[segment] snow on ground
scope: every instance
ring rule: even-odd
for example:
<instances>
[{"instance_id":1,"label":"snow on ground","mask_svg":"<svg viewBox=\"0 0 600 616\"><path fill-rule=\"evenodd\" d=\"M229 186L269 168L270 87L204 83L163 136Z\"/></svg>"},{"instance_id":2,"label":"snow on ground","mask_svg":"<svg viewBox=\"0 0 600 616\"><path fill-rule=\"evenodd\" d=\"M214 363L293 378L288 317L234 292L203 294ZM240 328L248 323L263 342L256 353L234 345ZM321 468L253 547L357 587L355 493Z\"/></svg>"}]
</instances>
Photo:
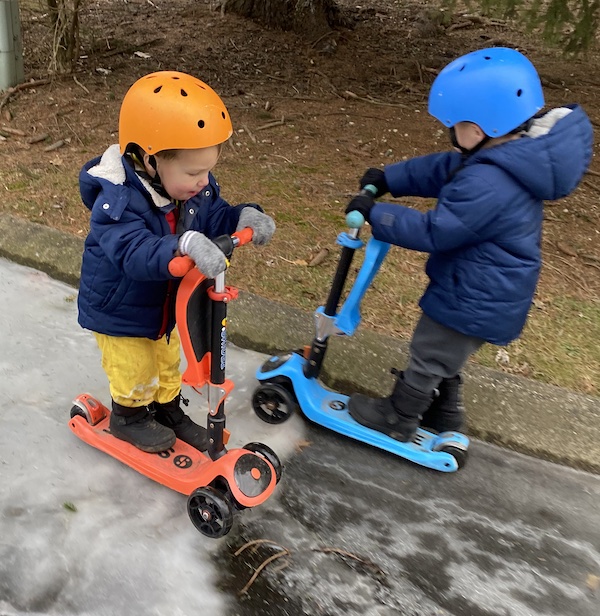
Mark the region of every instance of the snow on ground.
<instances>
[{"instance_id":1,"label":"snow on ground","mask_svg":"<svg viewBox=\"0 0 600 616\"><path fill-rule=\"evenodd\" d=\"M76 290L37 271L0 260L0 615L69 615L187 615L201 611L216 616L225 613L225 597L214 587L215 573L211 555L226 539L209 539L198 533L187 516L186 497L157 484L76 438L67 425L73 397L87 391L106 402L110 399L95 339L77 325ZM254 373L266 356L228 346L227 375L237 385L226 404L233 448L254 440L267 443L284 461L303 437L304 425L297 415L281 426L264 425L251 410L250 399L256 383ZM190 399L189 413L199 421L205 420L205 399L186 387L183 394ZM261 516L259 506L240 515Z\"/></svg>"}]
</instances>

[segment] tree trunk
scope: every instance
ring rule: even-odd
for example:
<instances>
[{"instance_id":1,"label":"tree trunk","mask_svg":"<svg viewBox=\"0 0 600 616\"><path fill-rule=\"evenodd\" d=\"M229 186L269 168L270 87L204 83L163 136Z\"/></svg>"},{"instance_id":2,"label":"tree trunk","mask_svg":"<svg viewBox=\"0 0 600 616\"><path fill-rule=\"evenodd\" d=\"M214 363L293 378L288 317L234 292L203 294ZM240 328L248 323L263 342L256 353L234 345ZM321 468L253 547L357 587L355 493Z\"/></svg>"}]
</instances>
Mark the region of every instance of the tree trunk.
<instances>
[{"instance_id":1,"label":"tree trunk","mask_svg":"<svg viewBox=\"0 0 600 616\"><path fill-rule=\"evenodd\" d=\"M49 69L53 72L62 73L71 71L77 58L79 45L79 11L81 0L47 0L50 21L53 34L53 51Z\"/></svg>"},{"instance_id":2,"label":"tree trunk","mask_svg":"<svg viewBox=\"0 0 600 616\"><path fill-rule=\"evenodd\" d=\"M307 34L317 37L337 26L343 24L339 8L334 0L225 0L223 10L256 20L270 27L293 31L299 34Z\"/></svg>"}]
</instances>

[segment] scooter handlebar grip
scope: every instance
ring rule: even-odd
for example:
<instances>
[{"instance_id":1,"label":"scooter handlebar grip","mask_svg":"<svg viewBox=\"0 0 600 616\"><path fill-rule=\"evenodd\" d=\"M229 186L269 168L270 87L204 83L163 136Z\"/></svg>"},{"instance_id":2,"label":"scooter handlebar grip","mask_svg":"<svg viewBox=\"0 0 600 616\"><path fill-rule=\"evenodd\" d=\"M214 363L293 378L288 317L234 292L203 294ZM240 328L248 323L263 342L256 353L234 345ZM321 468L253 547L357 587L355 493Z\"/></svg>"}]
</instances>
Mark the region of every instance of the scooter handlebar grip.
<instances>
[{"instance_id":1,"label":"scooter handlebar grip","mask_svg":"<svg viewBox=\"0 0 600 616\"><path fill-rule=\"evenodd\" d=\"M182 277L195 267L195 263L190 257L186 256L181 256L179 257L174 257L169 263L168 268L171 275L175 277Z\"/></svg>"},{"instance_id":2,"label":"scooter handlebar grip","mask_svg":"<svg viewBox=\"0 0 600 616\"><path fill-rule=\"evenodd\" d=\"M374 185L370 184L366 184L359 194L364 195L371 194L369 195L373 196L377 195L377 189Z\"/></svg>"},{"instance_id":3,"label":"scooter handlebar grip","mask_svg":"<svg viewBox=\"0 0 600 616\"><path fill-rule=\"evenodd\" d=\"M232 233L232 237L237 239L236 246L241 246L249 243L252 241L253 233L253 229L250 227L245 227L245 228L233 234Z\"/></svg>"},{"instance_id":4,"label":"scooter handlebar grip","mask_svg":"<svg viewBox=\"0 0 600 616\"><path fill-rule=\"evenodd\" d=\"M360 212L356 211L349 212L346 216L346 223L349 228L354 229L359 229L365 222L364 216ZM368 195L375 196L377 193L377 188L371 184L367 184L359 193L359 195Z\"/></svg>"},{"instance_id":5,"label":"scooter handlebar grip","mask_svg":"<svg viewBox=\"0 0 600 616\"><path fill-rule=\"evenodd\" d=\"M365 222L364 217L359 211L355 210L350 212L346 216L346 223L349 228L354 229L359 229Z\"/></svg>"}]
</instances>

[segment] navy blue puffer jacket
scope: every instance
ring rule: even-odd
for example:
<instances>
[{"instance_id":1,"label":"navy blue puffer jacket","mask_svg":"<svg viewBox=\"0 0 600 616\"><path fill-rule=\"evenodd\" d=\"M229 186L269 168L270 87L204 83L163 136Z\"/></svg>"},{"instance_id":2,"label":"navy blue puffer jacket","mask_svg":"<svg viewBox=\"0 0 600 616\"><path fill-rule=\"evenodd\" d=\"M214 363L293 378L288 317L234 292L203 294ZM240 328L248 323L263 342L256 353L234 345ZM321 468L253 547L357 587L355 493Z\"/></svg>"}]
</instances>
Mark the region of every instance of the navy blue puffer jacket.
<instances>
[{"instance_id":1,"label":"navy blue puffer jacket","mask_svg":"<svg viewBox=\"0 0 600 616\"><path fill-rule=\"evenodd\" d=\"M535 120L532 127L522 138L482 150L463 160L458 152L431 154L387 166L384 172L392 196L415 196L438 199L435 207L425 213L397 204L377 203L370 213L374 238L410 249L430 253L426 268L430 282L420 302L421 309L435 321L462 333L484 339L491 343L504 345L518 337L523 329L535 291L541 267L541 237L544 200L554 200L566 196L576 188L591 160L593 132L589 119L579 105L553 110Z\"/></svg>"},{"instance_id":2,"label":"navy blue puffer jacket","mask_svg":"<svg viewBox=\"0 0 600 616\"><path fill-rule=\"evenodd\" d=\"M168 270L168 265L177 249L180 233L172 234L164 213L170 209L168 200L162 198L140 179L129 162L120 155L118 146L111 146L104 155L87 163L80 172L80 191L84 204L91 210L90 231L85 241L78 298L79 322L82 327L96 332L114 336L144 337L155 339L162 333L164 312L168 292L177 286ZM246 204L233 207L220 197L218 184L211 174L210 183L201 193L183 204L180 214L180 232L191 229L199 231L211 238L235 232L241 210ZM166 333L172 330L174 322L171 317Z\"/></svg>"}]
</instances>

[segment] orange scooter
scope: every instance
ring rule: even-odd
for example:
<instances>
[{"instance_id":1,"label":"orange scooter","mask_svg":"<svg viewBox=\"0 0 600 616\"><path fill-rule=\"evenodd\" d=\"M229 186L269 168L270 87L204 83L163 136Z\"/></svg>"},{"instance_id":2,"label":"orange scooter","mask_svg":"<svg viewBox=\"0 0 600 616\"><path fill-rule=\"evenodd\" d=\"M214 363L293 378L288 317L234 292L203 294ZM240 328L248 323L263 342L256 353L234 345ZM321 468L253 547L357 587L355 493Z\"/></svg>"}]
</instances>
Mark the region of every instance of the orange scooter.
<instances>
[{"instance_id":1,"label":"orange scooter","mask_svg":"<svg viewBox=\"0 0 600 616\"><path fill-rule=\"evenodd\" d=\"M225 400L234 388L233 382L225 378L227 304L238 296L238 289L225 285L225 272L209 280L200 273L188 257L175 257L168 267L174 276L183 276L176 298L176 321L187 364L182 380L196 391L205 386L208 402L207 430L209 443L208 451L204 453L177 439L175 445L167 451L159 453L146 453L126 442L112 436L109 429L110 409L89 394L81 394L74 400L70 413L69 427L80 439L117 459L155 481L188 496L187 507L188 514L195 527L207 537L218 538L227 534L232 527L236 511L262 504L272 494L282 472L282 465L277 455L266 445L254 442L246 444L243 448L226 450L230 433L225 427ZM251 242L252 230L247 228L231 236L225 235L213 240L229 260L235 247Z\"/></svg>"}]
</instances>

